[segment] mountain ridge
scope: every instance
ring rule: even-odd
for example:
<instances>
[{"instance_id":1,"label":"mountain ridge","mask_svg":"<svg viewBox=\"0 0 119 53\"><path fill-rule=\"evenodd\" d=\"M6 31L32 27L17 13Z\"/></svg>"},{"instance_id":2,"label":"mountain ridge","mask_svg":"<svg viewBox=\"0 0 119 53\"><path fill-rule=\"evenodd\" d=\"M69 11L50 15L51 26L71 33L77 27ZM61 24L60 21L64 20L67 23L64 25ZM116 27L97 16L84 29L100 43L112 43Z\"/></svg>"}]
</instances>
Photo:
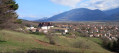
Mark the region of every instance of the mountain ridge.
<instances>
[{"instance_id":1,"label":"mountain ridge","mask_svg":"<svg viewBox=\"0 0 119 53\"><path fill-rule=\"evenodd\" d=\"M53 16L49 18L42 20L38 20L41 21L45 21L43 22L52 21L93 21L100 20L104 21L107 20L105 21L110 20L117 20L118 19L119 21L119 13L118 15L119 11L118 13L119 9L119 8L114 9L106 11L102 11L98 9L94 10L92 10L85 8L76 8L78 9L73 9L69 11L64 12ZM112 14L111 12L112 10L113 12ZM110 12L110 15L109 13Z\"/></svg>"}]
</instances>

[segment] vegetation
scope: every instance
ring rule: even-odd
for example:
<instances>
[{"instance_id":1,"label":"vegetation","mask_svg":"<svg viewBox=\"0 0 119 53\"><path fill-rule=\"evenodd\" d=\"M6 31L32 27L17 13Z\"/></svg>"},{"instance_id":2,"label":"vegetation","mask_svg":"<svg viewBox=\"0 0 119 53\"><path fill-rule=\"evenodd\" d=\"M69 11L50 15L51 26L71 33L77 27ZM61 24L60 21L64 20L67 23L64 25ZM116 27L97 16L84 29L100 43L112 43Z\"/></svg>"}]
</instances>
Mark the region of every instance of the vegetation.
<instances>
[{"instance_id":1,"label":"vegetation","mask_svg":"<svg viewBox=\"0 0 119 53\"><path fill-rule=\"evenodd\" d=\"M79 48L90 49L91 47L90 43L89 45L88 42L82 41L78 41L74 43L73 42L73 46L76 48Z\"/></svg>"},{"instance_id":2,"label":"vegetation","mask_svg":"<svg viewBox=\"0 0 119 53\"><path fill-rule=\"evenodd\" d=\"M46 35L44 33L38 32L30 32L31 34L38 35Z\"/></svg>"},{"instance_id":3,"label":"vegetation","mask_svg":"<svg viewBox=\"0 0 119 53\"><path fill-rule=\"evenodd\" d=\"M21 21L23 20L19 19L14 22L20 24L23 22Z\"/></svg>"},{"instance_id":4,"label":"vegetation","mask_svg":"<svg viewBox=\"0 0 119 53\"><path fill-rule=\"evenodd\" d=\"M95 38L91 37L93 38L89 37L85 37L85 38L94 42L100 45L103 45L103 40L99 38Z\"/></svg>"},{"instance_id":5,"label":"vegetation","mask_svg":"<svg viewBox=\"0 0 119 53\"><path fill-rule=\"evenodd\" d=\"M55 40L56 45L54 45L50 44L50 42L48 38L47 39L45 35L40 36L31 34L26 34L17 32L5 30L1 30L0 33L0 41L1 39L0 44L0 52L5 53L5 52L16 53L20 52L23 53L48 53L46 52L51 53L110 53L110 52L104 49L98 44L88 39L83 37L79 37L75 39L73 38L68 38L64 36L53 36L54 38L54 42ZM77 48L73 46L75 45L73 43L79 42L77 41L82 41L86 43L82 43L85 45L83 46L87 45L91 47L88 48L81 47Z\"/></svg>"},{"instance_id":6,"label":"vegetation","mask_svg":"<svg viewBox=\"0 0 119 53\"><path fill-rule=\"evenodd\" d=\"M18 9L18 4L15 4L17 3L13 0L0 0L0 27L1 29L6 28L14 28L15 25L13 24L16 22L20 23L21 21L22 20L17 20L18 15L17 15L15 11Z\"/></svg>"},{"instance_id":7,"label":"vegetation","mask_svg":"<svg viewBox=\"0 0 119 53\"><path fill-rule=\"evenodd\" d=\"M35 25L34 22L25 22L25 20L23 24L21 19L17 19L18 16L16 12L15 12L18 8L19 7L18 4L16 4L15 0L0 0L0 29L4 29L3 30L0 30L0 53L109 53L111 52L107 50L102 47L102 40L101 40L97 38L93 38L81 37L81 35L86 35L84 34L80 34L79 32L71 31L70 32L72 33L68 33L66 36L61 36L57 35L57 36L51 32L49 32L46 34L38 32L33 32L30 34L28 34L17 32L6 30L5 29L7 28L14 29L12 28L17 28L16 31L18 30L26 32L23 30L25 30L25 26L29 27L30 26L33 24L35 26L37 26L37 22ZM119 47L119 39L116 41L107 41L107 39L104 39L103 43L105 47L111 50L115 50L117 51ZM17 27L15 26L20 26L16 24L21 24L24 26L22 27Z\"/></svg>"},{"instance_id":8,"label":"vegetation","mask_svg":"<svg viewBox=\"0 0 119 53\"><path fill-rule=\"evenodd\" d=\"M110 40L106 38L104 38L103 41L103 46L108 49L112 51L119 52L119 38L116 40Z\"/></svg>"},{"instance_id":9,"label":"vegetation","mask_svg":"<svg viewBox=\"0 0 119 53\"><path fill-rule=\"evenodd\" d=\"M48 39L50 44L55 45L56 43L54 39L54 35L53 34L49 34L49 32L46 36Z\"/></svg>"}]
</instances>

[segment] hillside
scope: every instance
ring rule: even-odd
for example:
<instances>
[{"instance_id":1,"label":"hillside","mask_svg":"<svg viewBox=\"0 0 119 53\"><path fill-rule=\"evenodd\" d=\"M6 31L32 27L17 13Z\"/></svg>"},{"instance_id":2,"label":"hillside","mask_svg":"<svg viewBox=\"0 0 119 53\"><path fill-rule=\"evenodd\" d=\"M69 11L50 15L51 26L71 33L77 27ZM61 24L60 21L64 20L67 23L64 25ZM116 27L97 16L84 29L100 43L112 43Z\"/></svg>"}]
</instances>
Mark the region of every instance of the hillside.
<instances>
[{"instance_id":1,"label":"hillside","mask_svg":"<svg viewBox=\"0 0 119 53\"><path fill-rule=\"evenodd\" d=\"M105 11L104 12L112 18L114 19L112 20L119 20L119 8L114 8L116 9L113 9Z\"/></svg>"},{"instance_id":2,"label":"hillside","mask_svg":"<svg viewBox=\"0 0 119 53\"><path fill-rule=\"evenodd\" d=\"M119 20L118 17L119 19L119 13L118 15L119 11L119 8L114 9L105 11L97 10L99 9L95 10L92 10L84 8L79 8L75 9L68 11L58 14L46 19L40 19L36 21L106 21L115 20Z\"/></svg>"},{"instance_id":3,"label":"hillside","mask_svg":"<svg viewBox=\"0 0 119 53\"><path fill-rule=\"evenodd\" d=\"M107 15L111 15L119 12L119 8L117 8L113 9L104 11Z\"/></svg>"},{"instance_id":4,"label":"hillside","mask_svg":"<svg viewBox=\"0 0 119 53\"><path fill-rule=\"evenodd\" d=\"M11 31L5 30L1 30L0 33L0 53L8 53L6 52L13 53L19 53L17 52L22 53L110 53L110 52L103 48L98 44L96 43L100 40L96 38L94 38L88 39L89 38L80 37L75 39L64 37L66 36L57 36L53 37L55 38L55 42L59 45L53 45L49 44L49 42L47 38L43 35L37 35L27 34ZM73 44L78 41L79 41L83 43L83 45L91 46L89 47L91 48L86 48L88 49L81 47L83 48L77 48L73 47L72 43ZM96 40L94 41L92 41L92 39Z\"/></svg>"}]
</instances>

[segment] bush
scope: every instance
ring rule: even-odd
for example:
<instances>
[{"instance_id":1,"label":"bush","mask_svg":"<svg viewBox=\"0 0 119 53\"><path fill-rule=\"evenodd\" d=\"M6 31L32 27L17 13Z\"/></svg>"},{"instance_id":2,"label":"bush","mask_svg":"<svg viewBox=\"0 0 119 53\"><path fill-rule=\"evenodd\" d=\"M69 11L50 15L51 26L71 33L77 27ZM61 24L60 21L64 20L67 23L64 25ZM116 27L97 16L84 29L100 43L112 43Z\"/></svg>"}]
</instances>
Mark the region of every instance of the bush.
<instances>
[{"instance_id":1,"label":"bush","mask_svg":"<svg viewBox=\"0 0 119 53\"><path fill-rule=\"evenodd\" d=\"M19 19L14 22L20 24L23 22L21 21L23 20Z\"/></svg>"},{"instance_id":2,"label":"bush","mask_svg":"<svg viewBox=\"0 0 119 53\"><path fill-rule=\"evenodd\" d=\"M40 35L46 35L44 33L36 32L31 32L31 34Z\"/></svg>"},{"instance_id":3,"label":"bush","mask_svg":"<svg viewBox=\"0 0 119 53\"><path fill-rule=\"evenodd\" d=\"M52 39L50 39L50 44L56 45L54 44L56 44L54 40Z\"/></svg>"},{"instance_id":4,"label":"bush","mask_svg":"<svg viewBox=\"0 0 119 53\"><path fill-rule=\"evenodd\" d=\"M119 38L117 41L113 40L109 40L108 38L104 38L102 39L103 41L103 46L108 49L112 51L119 51Z\"/></svg>"},{"instance_id":5,"label":"bush","mask_svg":"<svg viewBox=\"0 0 119 53\"><path fill-rule=\"evenodd\" d=\"M56 43L54 39L54 35L53 34L49 34L49 33L45 36L49 39L49 43L53 45L57 44Z\"/></svg>"},{"instance_id":6,"label":"bush","mask_svg":"<svg viewBox=\"0 0 119 53\"><path fill-rule=\"evenodd\" d=\"M73 47L78 48L90 49L90 45L88 44L84 41L80 41L73 43Z\"/></svg>"}]
</instances>

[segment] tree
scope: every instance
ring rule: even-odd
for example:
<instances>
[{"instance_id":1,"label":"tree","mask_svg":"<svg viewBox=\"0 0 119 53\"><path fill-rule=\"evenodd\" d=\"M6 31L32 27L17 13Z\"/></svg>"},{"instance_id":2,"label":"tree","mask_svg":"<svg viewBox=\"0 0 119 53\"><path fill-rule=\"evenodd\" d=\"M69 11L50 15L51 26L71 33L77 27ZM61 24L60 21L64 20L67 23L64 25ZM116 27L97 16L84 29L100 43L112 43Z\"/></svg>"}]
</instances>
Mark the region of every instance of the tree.
<instances>
[{"instance_id":1,"label":"tree","mask_svg":"<svg viewBox=\"0 0 119 53\"><path fill-rule=\"evenodd\" d=\"M0 28L3 28L1 29L6 28L12 28L10 27L15 28L13 27L14 25L14 24L17 20L18 15L17 15L15 11L18 9L18 4L16 4L15 0L0 0Z\"/></svg>"}]
</instances>

